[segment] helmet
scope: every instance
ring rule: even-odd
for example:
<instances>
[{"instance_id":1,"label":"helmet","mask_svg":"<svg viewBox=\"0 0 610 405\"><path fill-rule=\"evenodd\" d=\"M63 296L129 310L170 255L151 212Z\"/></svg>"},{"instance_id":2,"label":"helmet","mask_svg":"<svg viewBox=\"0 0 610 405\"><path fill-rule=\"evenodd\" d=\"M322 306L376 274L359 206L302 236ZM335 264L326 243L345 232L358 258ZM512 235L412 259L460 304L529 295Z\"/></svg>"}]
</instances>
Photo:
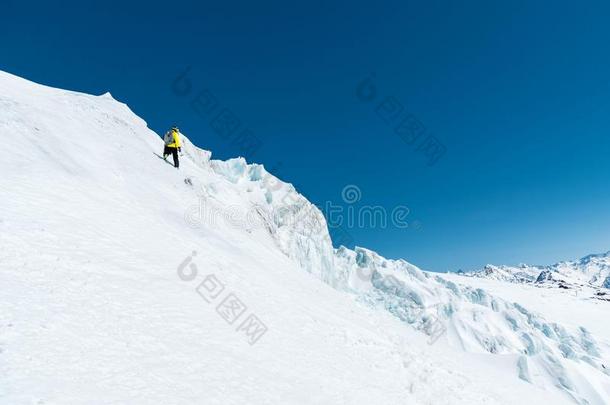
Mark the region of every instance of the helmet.
<instances>
[{"instance_id":1,"label":"helmet","mask_svg":"<svg viewBox=\"0 0 610 405\"><path fill-rule=\"evenodd\" d=\"M174 131L179 132L179 130L177 126L175 125L170 128Z\"/></svg>"}]
</instances>

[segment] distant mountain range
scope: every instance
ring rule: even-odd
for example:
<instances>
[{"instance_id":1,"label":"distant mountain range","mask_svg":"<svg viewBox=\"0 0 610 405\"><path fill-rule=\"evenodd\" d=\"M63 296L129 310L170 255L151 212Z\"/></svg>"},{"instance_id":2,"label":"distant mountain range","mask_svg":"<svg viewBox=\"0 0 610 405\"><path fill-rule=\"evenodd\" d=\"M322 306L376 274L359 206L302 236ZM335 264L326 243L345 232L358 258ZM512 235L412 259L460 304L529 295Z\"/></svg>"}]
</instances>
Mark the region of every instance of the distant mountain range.
<instances>
[{"instance_id":1,"label":"distant mountain range","mask_svg":"<svg viewBox=\"0 0 610 405\"><path fill-rule=\"evenodd\" d=\"M585 287L594 289L597 297L610 300L610 251L602 254L592 254L575 261L566 261L546 266L522 264L518 266L494 265L487 265L479 270L468 272L459 271L458 273L468 277L477 277L523 284L533 284L545 287L554 287L568 289L580 288Z\"/></svg>"}]
</instances>

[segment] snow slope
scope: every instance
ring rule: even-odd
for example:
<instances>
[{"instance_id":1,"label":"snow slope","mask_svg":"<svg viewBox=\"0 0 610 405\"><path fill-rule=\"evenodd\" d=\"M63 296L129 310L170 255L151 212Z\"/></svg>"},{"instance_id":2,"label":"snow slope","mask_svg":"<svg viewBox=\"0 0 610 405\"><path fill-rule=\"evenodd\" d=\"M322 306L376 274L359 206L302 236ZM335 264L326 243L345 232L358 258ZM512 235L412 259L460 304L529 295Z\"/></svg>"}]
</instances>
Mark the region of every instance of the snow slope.
<instances>
[{"instance_id":1,"label":"snow slope","mask_svg":"<svg viewBox=\"0 0 610 405\"><path fill-rule=\"evenodd\" d=\"M608 315L610 303L590 297L586 290L552 288L540 287L537 283L517 285L503 281L478 277L465 277L454 273L452 274L443 274L442 277L460 284L466 284L474 288L479 288L511 302L527 302L528 308L543 315L547 318L563 324L575 327L583 326L594 335L610 341L610 323L605 321Z\"/></svg>"},{"instance_id":2,"label":"snow slope","mask_svg":"<svg viewBox=\"0 0 610 405\"><path fill-rule=\"evenodd\" d=\"M1 149L0 285L0 403L223 403L346 403L420 404L495 403L610 403L608 336L595 335L575 322L563 322L530 309L528 296L518 303L419 269L403 260L387 260L368 249L333 249L323 215L290 185L240 158L227 161L210 160L210 153L193 146L186 137L181 167L178 171L158 157L163 142L128 107L107 95L95 96L45 87L0 71L0 135L19 147ZM266 326L252 330L253 314ZM224 304L235 303L232 314Z\"/></svg>"}]
</instances>

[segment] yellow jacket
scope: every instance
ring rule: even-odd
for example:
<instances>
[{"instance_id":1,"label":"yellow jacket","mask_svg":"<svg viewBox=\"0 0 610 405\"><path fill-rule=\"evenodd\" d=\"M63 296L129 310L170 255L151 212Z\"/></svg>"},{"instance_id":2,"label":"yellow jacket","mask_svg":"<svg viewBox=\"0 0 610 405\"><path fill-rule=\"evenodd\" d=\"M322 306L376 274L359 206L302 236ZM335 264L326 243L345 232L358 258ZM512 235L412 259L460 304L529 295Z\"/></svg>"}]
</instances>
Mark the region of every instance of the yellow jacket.
<instances>
[{"instance_id":1,"label":"yellow jacket","mask_svg":"<svg viewBox=\"0 0 610 405\"><path fill-rule=\"evenodd\" d=\"M171 135L170 143L166 143L166 146L172 148L180 148L181 144L180 137L178 132L174 130L171 130L171 132L170 137Z\"/></svg>"}]
</instances>

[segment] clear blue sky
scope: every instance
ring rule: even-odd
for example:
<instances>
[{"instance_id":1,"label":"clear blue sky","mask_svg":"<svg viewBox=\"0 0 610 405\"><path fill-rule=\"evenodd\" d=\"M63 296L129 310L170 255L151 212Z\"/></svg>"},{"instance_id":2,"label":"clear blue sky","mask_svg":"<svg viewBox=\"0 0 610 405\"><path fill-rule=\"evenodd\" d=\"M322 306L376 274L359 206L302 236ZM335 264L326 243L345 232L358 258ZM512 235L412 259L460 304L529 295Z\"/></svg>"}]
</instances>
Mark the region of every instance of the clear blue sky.
<instances>
[{"instance_id":1,"label":"clear blue sky","mask_svg":"<svg viewBox=\"0 0 610 405\"><path fill-rule=\"evenodd\" d=\"M547 263L610 249L610 2L467 1L291 2L213 1L116 2L48 1L22 2L5 0L0 7L0 69L41 83L96 94L108 91L131 107L159 134L174 122L199 145L223 159L242 154L238 147L211 130L208 117L199 115L188 105L195 93L208 88L263 144L249 159L275 169L280 178L291 182L312 201L341 203L341 189L351 183L362 191L361 204L410 207L409 219L419 221L421 229L347 229L356 245L369 247L388 257L401 257L430 270L469 269L488 263ZM375 111L375 102L367 103L355 97L358 83L373 72L378 100L392 95L448 149L435 166L427 166L425 154L406 144ZM180 97L172 91L172 81L190 65L191 95Z\"/></svg>"}]
</instances>

